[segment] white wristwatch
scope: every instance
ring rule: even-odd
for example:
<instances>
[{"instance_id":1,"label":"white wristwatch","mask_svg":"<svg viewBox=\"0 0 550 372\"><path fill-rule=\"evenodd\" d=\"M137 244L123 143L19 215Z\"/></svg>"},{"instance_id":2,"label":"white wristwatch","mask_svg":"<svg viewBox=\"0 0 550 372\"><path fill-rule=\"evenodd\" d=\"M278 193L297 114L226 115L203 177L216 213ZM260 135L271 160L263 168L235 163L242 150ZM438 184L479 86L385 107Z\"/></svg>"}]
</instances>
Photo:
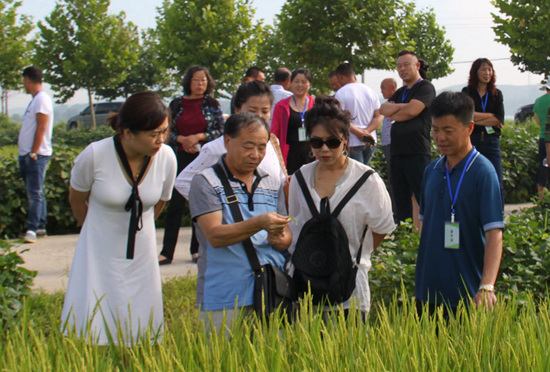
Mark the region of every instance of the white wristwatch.
<instances>
[{"instance_id":1,"label":"white wristwatch","mask_svg":"<svg viewBox=\"0 0 550 372\"><path fill-rule=\"evenodd\" d=\"M38 156L37 153L30 152L29 155L30 158L34 160L37 160Z\"/></svg>"},{"instance_id":2,"label":"white wristwatch","mask_svg":"<svg viewBox=\"0 0 550 372\"><path fill-rule=\"evenodd\" d=\"M493 292L494 290L494 285L492 284L483 284L479 287L478 291L482 291Z\"/></svg>"}]
</instances>

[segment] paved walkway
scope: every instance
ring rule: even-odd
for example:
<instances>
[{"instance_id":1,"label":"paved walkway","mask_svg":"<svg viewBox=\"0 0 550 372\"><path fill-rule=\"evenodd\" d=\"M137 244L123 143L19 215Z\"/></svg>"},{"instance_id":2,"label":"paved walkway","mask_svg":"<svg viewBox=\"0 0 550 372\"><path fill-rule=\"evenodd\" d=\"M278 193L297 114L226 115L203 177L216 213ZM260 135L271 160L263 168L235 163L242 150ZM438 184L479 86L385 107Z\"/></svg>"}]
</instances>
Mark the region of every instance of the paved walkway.
<instances>
[{"instance_id":1,"label":"paved walkway","mask_svg":"<svg viewBox=\"0 0 550 372\"><path fill-rule=\"evenodd\" d=\"M20 252L26 249L29 249L21 255L25 262L22 266L30 270L34 270L39 271L35 279L33 288L41 288L48 292L52 292L66 289L70 269L78 237L77 233L69 235L63 235L49 236L45 238L39 238L35 244L23 244L16 248ZM160 267L162 279L177 276L195 275L197 271L196 265L192 262L189 250L189 245L191 233L191 227L181 228L173 262L169 265L164 265ZM162 241L164 233L164 229L157 229L157 246L160 253L162 246Z\"/></svg>"},{"instance_id":2,"label":"paved walkway","mask_svg":"<svg viewBox=\"0 0 550 372\"><path fill-rule=\"evenodd\" d=\"M25 261L24 267L28 269L38 271L38 275L35 279L33 288L41 288L48 292L52 292L66 289L70 267L78 237L78 235L63 235L51 236L44 238L39 238L35 244L23 244L16 249L20 252L29 249L21 255ZM179 237L174 259L172 264L161 266L160 269L162 279L177 276L195 275L197 271L196 265L191 261L191 257L189 251L189 245L191 232L191 228L187 227L180 229ZM513 210L532 206L532 202L523 204L506 205L505 210L507 215ZM162 241L164 233L164 229L157 229L157 244L159 252L162 246Z\"/></svg>"}]
</instances>

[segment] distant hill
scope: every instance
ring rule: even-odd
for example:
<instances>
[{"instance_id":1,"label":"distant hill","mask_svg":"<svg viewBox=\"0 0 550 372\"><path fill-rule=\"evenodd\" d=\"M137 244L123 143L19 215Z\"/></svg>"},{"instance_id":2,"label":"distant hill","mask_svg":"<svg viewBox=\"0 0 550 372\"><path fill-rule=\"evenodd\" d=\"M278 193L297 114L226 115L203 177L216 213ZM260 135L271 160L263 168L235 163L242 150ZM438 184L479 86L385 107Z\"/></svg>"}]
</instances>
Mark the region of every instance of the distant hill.
<instances>
[{"instance_id":1,"label":"distant hill","mask_svg":"<svg viewBox=\"0 0 550 372\"><path fill-rule=\"evenodd\" d=\"M540 84L534 85L517 86L509 85L496 85L502 91L504 99L505 113L506 119L512 119L517 109L524 105L533 103L539 97L546 93L539 90ZM437 91L438 94L443 91L460 91L465 85L457 85L449 87Z\"/></svg>"},{"instance_id":2,"label":"distant hill","mask_svg":"<svg viewBox=\"0 0 550 372\"><path fill-rule=\"evenodd\" d=\"M498 85L498 88L502 91L504 98L505 111L506 119L512 119L518 108L524 105L532 103L540 96L545 93L539 90L540 84L534 84L532 85L519 86L507 85ZM54 104L54 115L56 123L65 122L71 117L78 114L88 106L87 102L86 104L66 104L62 105ZM14 121L21 122L21 116L23 115L25 108L11 108L10 115ZM229 114L230 100L223 98L218 98L222 106L223 112ZM437 91L438 94L445 90L456 91L460 91L464 85L454 85Z\"/></svg>"}]
</instances>

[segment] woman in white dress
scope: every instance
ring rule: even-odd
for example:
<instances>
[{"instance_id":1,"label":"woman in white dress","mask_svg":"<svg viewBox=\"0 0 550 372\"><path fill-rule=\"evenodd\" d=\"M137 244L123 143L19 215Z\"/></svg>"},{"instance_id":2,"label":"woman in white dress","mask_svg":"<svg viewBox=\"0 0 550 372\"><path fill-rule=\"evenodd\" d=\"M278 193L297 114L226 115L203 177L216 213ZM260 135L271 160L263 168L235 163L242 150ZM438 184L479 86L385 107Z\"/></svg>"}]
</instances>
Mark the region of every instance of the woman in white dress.
<instances>
[{"instance_id":1,"label":"woman in white dress","mask_svg":"<svg viewBox=\"0 0 550 372\"><path fill-rule=\"evenodd\" d=\"M131 345L149 336L152 341L159 341L163 328L163 310L160 275L157 257L155 221L166 203L170 199L176 172L176 161L174 153L164 142L169 126L169 110L155 92L141 92L131 96L122 107L119 113L111 118L109 123L117 132L116 136L91 143L77 158L71 173L69 199L75 218L82 227L71 268L62 315L62 331L66 334L74 330L81 337L94 344L103 345L111 343Z\"/></svg>"},{"instance_id":2,"label":"woman in white dress","mask_svg":"<svg viewBox=\"0 0 550 372\"><path fill-rule=\"evenodd\" d=\"M343 111L335 98L321 95L315 99L315 105L305 115L305 125L312 154L318 159L312 163L303 165L300 169L314 204L319 208L322 199L327 198L331 206L335 208L363 174L371 168L348 157L348 144L350 121L349 111ZM346 232L351 257L354 263L362 243L362 252L358 267L355 289L350 299L341 304L344 310L350 309L352 301L365 315L370 309L370 291L368 281L368 272L371 266L370 257L386 235L395 230L389 193L379 175L374 173L359 189L337 217ZM289 190L289 215L296 218L297 224L289 224L293 234L293 241L289 250L293 254L303 225L313 217L296 178L292 177ZM363 232L368 225L368 231Z\"/></svg>"}]
</instances>

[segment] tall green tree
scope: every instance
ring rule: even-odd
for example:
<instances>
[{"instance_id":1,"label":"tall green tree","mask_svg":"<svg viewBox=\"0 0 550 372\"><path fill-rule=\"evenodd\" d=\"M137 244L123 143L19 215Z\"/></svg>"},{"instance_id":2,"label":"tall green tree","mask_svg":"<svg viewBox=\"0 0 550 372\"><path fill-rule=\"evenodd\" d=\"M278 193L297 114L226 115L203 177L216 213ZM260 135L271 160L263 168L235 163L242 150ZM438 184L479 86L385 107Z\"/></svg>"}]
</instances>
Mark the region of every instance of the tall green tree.
<instances>
[{"instance_id":1,"label":"tall green tree","mask_svg":"<svg viewBox=\"0 0 550 372\"><path fill-rule=\"evenodd\" d=\"M32 44L27 38L28 34L33 30L32 19L25 15L18 16L17 10L21 5L22 1L6 0L0 0L0 78L1 98L1 112L8 115L8 95L10 90L18 89L21 85L21 73L25 66L29 65L31 55L33 51Z\"/></svg>"},{"instance_id":2,"label":"tall green tree","mask_svg":"<svg viewBox=\"0 0 550 372\"><path fill-rule=\"evenodd\" d=\"M493 18L495 25L493 29L497 36L496 40L502 44L506 45L510 48L511 56L511 61L522 71L528 71L538 74L544 74L547 78L550 74L550 0L534 0L530 1L504 0L494 0L493 3L498 10L500 14L493 14Z\"/></svg>"},{"instance_id":3,"label":"tall green tree","mask_svg":"<svg viewBox=\"0 0 550 372\"><path fill-rule=\"evenodd\" d=\"M72 97L77 89L87 89L90 107L93 105L93 94L100 89L115 87L128 75L128 67L134 65L137 61L138 39L137 27L131 23L126 23L124 13L108 14L109 0L60 0L50 15L38 25L40 32L36 45L36 60L45 70L45 81L51 84L58 102L65 102ZM95 116L92 109L92 127L95 127Z\"/></svg>"},{"instance_id":4,"label":"tall green tree","mask_svg":"<svg viewBox=\"0 0 550 372\"><path fill-rule=\"evenodd\" d=\"M173 82L169 71L164 65L159 57L159 46L157 33L155 29L142 30L138 51L137 63L129 67L126 78L116 86L97 90L96 95L112 100L121 97L127 97L136 92L147 90L154 91L165 97L170 96L177 88Z\"/></svg>"},{"instance_id":5,"label":"tall green tree","mask_svg":"<svg viewBox=\"0 0 550 372\"><path fill-rule=\"evenodd\" d=\"M431 11L416 12L413 4L398 0L352 0L348 1L332 0L287 0L278 18L273 30L266 35L266 43L261 47L260 60L274 69L274 64L285 65L290 68L304 66L310 69L314 77L314 85L320 91L328 91L327 74L345 60L350 62L358 73L367 69L394 69L397 52L404 47L421 50L422 56L432 64L440 66L436 71L437 77L447 75L451 70L448 64L452 57L453 49L444 37L444 31L435 22L435 17Z\"/></svg>"},{"instance_id":6,"label":"tall green tree","mask_svg":"<svg viewBox=\"0 0 550 372\"><path fill-rule=\"evenodd\" d=\"M421 10L417 11L412 4L409 5L407 15L403 18L406 20L403 37L398 40L396 46L400 49L413 49L418 56L428 62L430 66L428 74L428 79L437 79L448 75L454 71L450 64L454 51L450 40L445 38L445 29L437 24L435 15L433 10ZM395 53L392 59L395 62Z\"/></svg>"},{"instance_id":7,"label":"tall green tree","mask_svg":"<svg viewBox=\"0 0 550 372\"><path fill-rule=\"evenodd\" d=\"M232 91L241 80L246 70L254 62L261 25L252 21L255 11L251 6L251 0L165 0L159 11L157 19L157 30L159 34L160 54L161 59L166 63L168 68L173 68L176 72L174 79L178 80L187 68L193 65L205 65L218 84L218 88Z\"/></svg>"}]
</instances>

